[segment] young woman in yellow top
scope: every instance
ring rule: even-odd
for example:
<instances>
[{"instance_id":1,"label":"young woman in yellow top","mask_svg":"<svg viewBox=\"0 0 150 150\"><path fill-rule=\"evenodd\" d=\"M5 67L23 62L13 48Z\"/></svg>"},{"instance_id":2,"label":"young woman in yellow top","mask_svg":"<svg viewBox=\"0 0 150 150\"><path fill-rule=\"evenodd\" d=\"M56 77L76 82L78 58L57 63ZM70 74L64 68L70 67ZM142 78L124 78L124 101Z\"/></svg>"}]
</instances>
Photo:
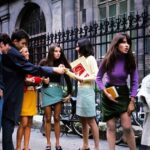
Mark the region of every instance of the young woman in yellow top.
<instances>
[{"instance_id":1,"label":"young woman in yellow top","mask_svg":"<svg viewBox=\"0 0 150 150\"><path fill-rule=\"evenodd\" d=\"M37 85L41 83L42 82L42 78L40 77L29 75L27 75L25 80L24 95L22 107L20 120L20 124L17 131L17 141L16 150L21 150L21 143L23 135L24 137L24 150L29 150L29 146L30 132L31 129L33 116L37 114L37 92L35 88L35 85ZM27 48L25 47L21 49L21 53L28 61L29 57L29 53Z\"/></svg>"},{"instance_id":2,"label":"young woman in yellow top","mask_svg":"<svg viewBox=\"0 0 150 150\"><path fill-rule=\"evenodd\" d=\"M98 71L98 68L96 60L93 55L93 50L92 45L89 40L90 39L84 38L79 40L78 41L76 45L76 50L78 53L80 57L84 56L86 60L86 65L88 69L89 76L87 76L81 77L79 72L73 76L73 73L72 76L73 78L79 81L78 84L77 102L76 107L76 114L80 117L82 125L83 139L83 144L81 148L78 150L90 150L88 141L89 127L90 126L91 128L94 140L94 149L92 150L99 150L99 132L98 127L96 123L95 116L96 116L95 99L95 92L94 92L96 76Z\"/></svg>"}]
</instances>

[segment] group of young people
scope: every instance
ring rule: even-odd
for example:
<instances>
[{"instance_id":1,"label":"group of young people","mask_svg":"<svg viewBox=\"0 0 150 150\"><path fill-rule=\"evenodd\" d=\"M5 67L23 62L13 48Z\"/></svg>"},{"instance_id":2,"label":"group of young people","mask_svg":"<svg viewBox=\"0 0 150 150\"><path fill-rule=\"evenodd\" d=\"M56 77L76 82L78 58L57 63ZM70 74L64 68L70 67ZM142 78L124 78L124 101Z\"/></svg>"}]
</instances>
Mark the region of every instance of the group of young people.
<instances>
[{"instance_id":1,"label":"group of young people","mask_svg":"<svg viewBox=\"0 0 150 150\"><path fill-rule=\"evenodd\" d=\"M55 150L62 150L60 142L60 116L62 104L62 101L67 102L70 100L72 92L72 86L70 78L66 73L65 75L66 68L71 70L71 67L60 46L60 45L53 43L50 45L47 57L41 60L41 61L37 67L29 62L29 54L27 46L29 38L25 31L19 30L13 33L10 40L9 36L5 34L0 34L0 48L3 54L3 60L2 62L3 68L0 72L3 77L3 84L0 85L1 90L4 92L3 100L2 131L3 140L2 144L4 150L14 150L12 139L12 135L16 123L20 117L20 123L17 134L17 139L16 150L21 150L21 143L23 135L24 137L24 150L29 150L29 145L30 131L32 123L32 117L37 113L36 108L36 93L35 84L44 83L41 90L42 98L42 107L44 108L46 137L47 141L46 150L51 150L52 147L50 138L51 128L51 121L52 111L54 111L54 128L56 141L55 146ZM94 150L102 149L99 145L99 130L95 120L96 113L95 106L95 95L94 91L95 85L95 81L99 88L103 91L102 102L102 109L103 119L107 124L107 138L110 150L115 150L115 123L117 118L121 118L121 124L124 130L124 135L126 136L128 147L129 145L130 150L136 150L136 146L134 134L132 129L130 116L135 107L135 98L137 93L138 83L138 75L135 60L132 51L130 38L127 34L121 33L117 33L114 37L105 56L100 65L99 70L96 60L94 56L92 44L88 38L82 38L77 41L75 49L80 57L84 56L86 59L86 63L89 69L89 76L84 77L74 74L73 80L74 79L78 81L78 88L76 109L76 113L80 118L82 124L83 138L83 143L79 150L89 150L90 148L88 141L89 127L91 128L93 134L94 144ZM115 86L120 96L115 100L108 91L107 93L106 87ZM62 73L67 85L67 94L64 98L61 83L61 75ZM130 76L130 91L127 85L128 76ZM103 77L106 73L106 84L103 83ZM5 88L2 88L4 84Z\"/></svg>"}]
</instances>

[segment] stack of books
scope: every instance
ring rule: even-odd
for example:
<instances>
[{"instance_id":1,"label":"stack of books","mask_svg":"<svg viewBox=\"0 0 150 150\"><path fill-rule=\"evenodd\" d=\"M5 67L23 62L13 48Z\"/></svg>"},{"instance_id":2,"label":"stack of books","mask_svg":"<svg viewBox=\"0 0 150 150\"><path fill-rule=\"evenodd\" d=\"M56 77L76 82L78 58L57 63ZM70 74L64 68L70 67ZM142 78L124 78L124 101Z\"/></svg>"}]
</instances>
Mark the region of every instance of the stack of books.
<instances>
[{"instance_id":1,"label":"stack of books","mask_svg":"<svg viewBox=\"0 0 150 150\"><path fill-rule=\"evenodd\" d=\"M112 95L113 98L115 99L119 97L119 95L115 87L116 86L113 86L106 88L107 92Z\"/></svg>"}]
</instances>

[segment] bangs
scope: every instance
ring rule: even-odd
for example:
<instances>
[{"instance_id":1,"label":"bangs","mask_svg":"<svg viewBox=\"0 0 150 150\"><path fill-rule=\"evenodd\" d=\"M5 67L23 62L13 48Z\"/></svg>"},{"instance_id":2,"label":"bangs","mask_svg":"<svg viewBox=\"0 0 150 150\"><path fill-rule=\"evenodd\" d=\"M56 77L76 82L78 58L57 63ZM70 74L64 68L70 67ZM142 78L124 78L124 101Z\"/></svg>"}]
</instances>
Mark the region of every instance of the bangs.
<instances>
[{"instance_id":1,"label":"bangs","mask_svg":"<svg viewBox=\"0 0 150 150\"><path fill-rule=\"evenodd\" d=\"M118 39L117 45L124 42L124 39L126 39L128 44L131 46L132 43L130 37L126 34L120 34L119 38Z\"/></svg>"}]
</instances>

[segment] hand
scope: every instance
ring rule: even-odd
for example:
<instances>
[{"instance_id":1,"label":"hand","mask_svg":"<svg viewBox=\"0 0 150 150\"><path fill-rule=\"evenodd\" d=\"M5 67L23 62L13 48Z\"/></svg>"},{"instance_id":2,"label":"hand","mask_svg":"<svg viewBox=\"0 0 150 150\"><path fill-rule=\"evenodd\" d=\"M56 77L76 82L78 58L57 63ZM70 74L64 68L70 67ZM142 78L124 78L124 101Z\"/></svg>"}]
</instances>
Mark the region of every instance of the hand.
<instances>
[{"instance_id":1,"label":"hand","mask_svg":"<svg viewBox=\"0 0 150 150\"><path fill-rule=\"evenodd\" d=\"M75 79L79 81L79 82L83 82L83 78L77 75L75 75Z\"/></svg>"},{"instance_id":2,"label":"hand","mask_svg":"<svg viewBox=\"0 0 150 150\"><path fill-rule=\"evenodd\" d=\"M25 81L29 83L35 83L35 81L34 77L30 77L32 78L26 78Z\"/></svg>"},{"instance_id":3,"label":"hand","mask_svg":"<svg viewBox=\"0 0 150 150\"><path fill-rule=\"evenodd\" d=\"M3 97L3 91L4 90L0 89L0 97Z\"/></svg>"},{"instance_id":4,"label":"hand","mask_svg":"<svg viewBox=\"0 0 150 150\"><path fill-rule=\"evenodd\" d=\"M127 111L130 116L131 114L135 109L135 102L132 100L131 100L128 106L128 107Z\"/></svg>"},{"instance_id":5,"label":"hand","mask_svg":"<svg viewBox=\"0 0 150 150\"><path fill-rule=\"evenodd\" d=\"M64 64L61 64L57 67L61 67L65 68Z\"/></svg>"},{"instance_id":6,"label":"hand","mask_svg":"<svg viewBox=\"0 0 150 150\"><path fill-rule=\"evenodd\" d=\"M60 74L64 74L65 70L65 67L61 66L57 67L53 67L53 71L56 73Z\"/></svg>"},{"instance_id":7,"label":"hand","mask_svg":"<svg viewBox=\"0 0 150 150\"><path fill-rule=\"evenodd\" d=\"M69 103L71 98L71 97L70 93L69 95L63 98L63 102L65 103Z\"/></svg>"},{"instance_id":8,"label":"hand","mask_svg":"<svg viewBox=\"0 0 150 150\"><path fill-rule=\"evenodd\" d=\"M43 83L48 84L49 84L50 80L48 76L47 78L45 78L43 79Z\"/></svg>"},{"instance_id":9,"label":"hand","mask_svg":"<svg viewBox=\"0 0 150 150\"><path fill-rule=\"evenodd\" d=\"M113 98L111 94L108 93L106 89L103 90L103 91L107 98L112 101L116 103L118 103L118 101Z\"/></svg>"}]
</instances>

